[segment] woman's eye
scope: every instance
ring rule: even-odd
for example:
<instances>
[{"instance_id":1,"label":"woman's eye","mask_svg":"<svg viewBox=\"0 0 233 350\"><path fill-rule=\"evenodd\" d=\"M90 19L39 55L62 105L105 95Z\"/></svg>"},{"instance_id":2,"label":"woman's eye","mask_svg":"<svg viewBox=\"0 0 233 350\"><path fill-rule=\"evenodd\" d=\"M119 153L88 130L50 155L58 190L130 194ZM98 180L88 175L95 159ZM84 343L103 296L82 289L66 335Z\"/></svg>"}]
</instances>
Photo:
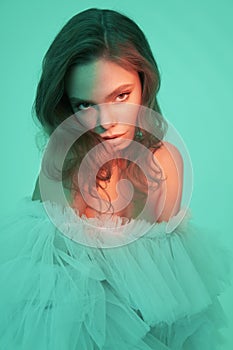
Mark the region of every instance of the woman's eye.
<instances>
[{"instance_id":1,"label":"woman's eye","mask_svg":"<svg viewBox=\"0 0 233 350\"><path fill-rule=\"evenodd\" d=\"M128 93L123 93L118 95L116 99L117 102L122 102L128 99L128 98L130 94L130 92L126 92Z\"/></svg>"},{"instance_id":2,"label":"woman's eye","mask_svg":"<svg viewBox=\"0 0 233 350\"><path fill-rule=\"evenodd\" d=\"M81 103L80 103L77 105L75 107L76 110L85 110L91 107L91 104L87 102L83 102Z\"/></svg>"}]
</instances>

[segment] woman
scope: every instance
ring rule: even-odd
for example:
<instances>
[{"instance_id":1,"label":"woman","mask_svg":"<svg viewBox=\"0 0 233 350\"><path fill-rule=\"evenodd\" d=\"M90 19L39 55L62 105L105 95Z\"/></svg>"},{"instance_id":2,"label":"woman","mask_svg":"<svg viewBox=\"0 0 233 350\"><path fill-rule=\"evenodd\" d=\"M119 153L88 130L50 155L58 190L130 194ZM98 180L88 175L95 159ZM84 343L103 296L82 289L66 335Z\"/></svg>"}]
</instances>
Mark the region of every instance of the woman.
<instances>
[{"instance_id":1,"label":"woman","mask_svg":"<svg viewBox=\"0 0 233 350\"><path fill-rule=\"evenodd\" d=\"M117 12L109 10L89 9L73 17L62 29L53 42L44 58L42 75L38 86L35 104L36 115L49 141L33 196L22 201L15 217L6 217L1 226L1 242L6 249L1 259L2 313L0 332L3 349L110 349L176 349L218 349L218 330L226 319L217 298L229 280L225 270L228 266L227 253L191 224L189 214L180 209L181 203L183 179L183 161L179 150L170 143L162 141L167 129L167 123L160 114L160 110L156 97L160 84L159 72L146 38L138 26L129 18ZM167 223L173 224L171 232L167 232ZM183 217L177 226L177 217ZM65 193L65 199L61 188L61 182Z\"/></svg>"}]
</instances>

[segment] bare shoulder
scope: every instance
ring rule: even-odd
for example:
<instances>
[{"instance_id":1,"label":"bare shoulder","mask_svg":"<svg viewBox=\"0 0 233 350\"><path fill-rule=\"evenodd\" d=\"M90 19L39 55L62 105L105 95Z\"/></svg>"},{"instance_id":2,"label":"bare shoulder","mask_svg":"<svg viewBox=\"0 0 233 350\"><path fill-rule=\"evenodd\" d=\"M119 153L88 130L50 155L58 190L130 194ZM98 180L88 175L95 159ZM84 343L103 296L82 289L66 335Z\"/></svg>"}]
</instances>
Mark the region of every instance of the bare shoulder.
<instances>
[{"instance_id":1,"label":"bare shoulder","mask_svg":"<svg viewBox=\"0 0 233 350\"><path fill-rule=\"evenodd\" d=\"M183 181L183 159L181 154L177 147L167 141L163 141L163 144L154 154L155 159L158 163L162 171L164 180L161 186L161 194L157 205L158 215L157 222L164 221L168 221L170 217L176 215L179 211L182 197Z\"/></svg>"},{"instance_id":2,"label":"bare shoulder","mask_svg":"<svg viewBox=\"0 0 233 350\"><path fill-rule=\"evenodd\" d=\"M176 146L164 140L162 145L159 149L158 148L154 154L155 158L160 162L163 163L160 165L166 166L164 167L170 166L170 167L175 165L175 163L177 167L182 167L183 169L183 160L182 156L180 152Z\"/></svg>"},{"instance_id":3,"label":"bare shoulder","mask_svg":"<svg viewBox=\"0 0 233 350\"><path fill-rule=\"evenodd\" d=\"M32 195L32 201L36 201L37 200L42 201L41 196L40 190L39 187L39 177L38 175L36 182L33 194Z\"/></svg>"},{"instance_id":4,"label":"bare shoulder","mask_svg":"<svg viewBox=\"0 0 233 350\"><path fill-rule=\"evenodd\" d=\"M70 188L71 188L71 184L70 186L71 181L69 180L65 181L63 181L63 191L65 195L68 204L72 205L73 201L73 199ZM32 201L37 201L38 199L41 203L42 202L42 198L40 189L39 178L39 174L37 178L32 196ZM54 190L54 181L51 181L50 183L51 189L53 189L53 190L48 192L48 197L43 196L43 201L47 200L48 199L52 200L53 197L54 199L54 201L58 203L60 203L59 197L60 196L56 197L51 196L51 194L56 193L56 184ZM47 181L49 181L48 178Z\"/></svg>"}]
</instances>

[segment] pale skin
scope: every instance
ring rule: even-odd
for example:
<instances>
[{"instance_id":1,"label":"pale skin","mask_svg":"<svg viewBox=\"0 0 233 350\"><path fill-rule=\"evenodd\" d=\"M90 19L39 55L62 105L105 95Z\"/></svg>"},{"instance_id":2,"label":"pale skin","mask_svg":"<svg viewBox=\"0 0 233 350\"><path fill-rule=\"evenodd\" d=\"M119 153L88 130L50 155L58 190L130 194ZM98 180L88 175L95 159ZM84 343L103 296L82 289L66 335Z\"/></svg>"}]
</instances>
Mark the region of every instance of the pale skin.
<instances>
[{"instance_id":1,"label":"pale skin","mask_svg":"<svg viewBox=\"0 0 233 350\"><path fill-rule=\"evenodd\" d=\"M104 59L99 59L92 62L82 65L75 66L69 73L66 80L66 91L74 112L87 111L91 109L93 105L100 105L104 104L99 113L99 122L98 126L90 125L91 130L104 138L116 135L119 137L107 141L112 143L119 150L126 149L129 144L134 137L135 130L134 123L138 114L131 116L130 125L119 122L115 119L113 114L109 114L104 107L112 103L127 103L140 105L141 101L142 89L140 80L137 72L126 70L115 63ZM159 165L166 180L162 182L160 188L154 194L151 203L150 208L146 214L145 219L154 222L168 221L170 217L175 215L179 212L182 197L183 175L183 162L181 154L175 146L170 143L162 141L165 145L156 150L154 156L156 161ZM84 214L88 217L92 217L96 216L96 211L82 199L80 195L74 197L71 206L78 209L80 214ZM119 172L117 167L114 167L111 179L107 184L107 192L113 202L117 195L116 188L116 184L119 179ZM136 216L139 209L134 203L116 214L130 218ZM40 199L38 185L33 194L33 200ZM100 198L106 199L105 193L99 190Z\"/></svg>"}]
</instances>

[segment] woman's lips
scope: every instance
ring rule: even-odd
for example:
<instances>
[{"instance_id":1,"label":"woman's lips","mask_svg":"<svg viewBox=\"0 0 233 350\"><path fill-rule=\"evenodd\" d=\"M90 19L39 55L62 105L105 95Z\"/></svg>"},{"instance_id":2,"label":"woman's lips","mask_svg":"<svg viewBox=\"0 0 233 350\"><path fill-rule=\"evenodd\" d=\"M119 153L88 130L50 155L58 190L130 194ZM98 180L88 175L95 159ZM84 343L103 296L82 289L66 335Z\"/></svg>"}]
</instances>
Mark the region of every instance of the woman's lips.
<instances>
[{"instance_id":1,"label":"woman's lips","mask_svg":"<svg viewBox=\"0 0 233 350\"><path fill-rule=\"evenodd\" d=\"M114 135L102 137L104 140L114 139L120 137L124 135L125 134L117 134L119 135Z\"/></svg>"}]
</instances>

